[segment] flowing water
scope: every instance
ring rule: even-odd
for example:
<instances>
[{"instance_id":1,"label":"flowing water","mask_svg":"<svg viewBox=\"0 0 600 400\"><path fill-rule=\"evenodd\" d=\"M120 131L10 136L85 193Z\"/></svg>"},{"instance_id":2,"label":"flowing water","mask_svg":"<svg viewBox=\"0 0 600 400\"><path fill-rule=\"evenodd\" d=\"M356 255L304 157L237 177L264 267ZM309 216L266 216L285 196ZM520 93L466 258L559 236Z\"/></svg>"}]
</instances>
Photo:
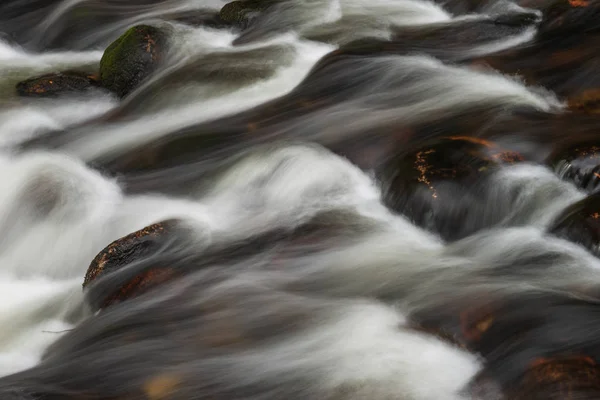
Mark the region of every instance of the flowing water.
<instances>
[{"instance_id":1,"label":"flowing water","mask_svg":"<svg viewBox=\"0 0 600 400\"><path fill-rule=\"evenodd\" d=\"M506 60L506 68L486 68L478 59L496 67L493 56L516 49L525 52L541 40L546 2L433 2L422 0L285 0L261 13L244 29L187 24L172 16L217 12L226 2L218 0L6 0L0 7L0 228L0 399L219 399L436 400L524 398L511 394L530 362L568 350L594 358L599 355L595 289L600 281L600 261L586 248L548 233L559 213L588 194L544 162L570 130L590 136L597 125L592 114L567 120L566 99L589 82L585 62L568 78L552 71L531 80ZM72 69L95 73L105 48L129 27L144 21L170 32L167 63L124 100L101 90L49 99L18 98L15 83L32 76ZM470 186L412 193L401 187L402 203L381 166L397 155L447 136L488 139L522 155L525 161L503 164ZM137 260L123 270L129 276L153 263L188 272L143 295L95 313L89 306L104 295L119 273L82 292L84 273L96 255L111 242L148 225L175 218L185 227L174 241L149 259ZM504 303L492 342L473 350L425 330L427 320L445 321L471 304ZM417 209L422 206L444 209L436 217ZM524 54L541 67L548 59Z\"/></svg>"}]
</instances>

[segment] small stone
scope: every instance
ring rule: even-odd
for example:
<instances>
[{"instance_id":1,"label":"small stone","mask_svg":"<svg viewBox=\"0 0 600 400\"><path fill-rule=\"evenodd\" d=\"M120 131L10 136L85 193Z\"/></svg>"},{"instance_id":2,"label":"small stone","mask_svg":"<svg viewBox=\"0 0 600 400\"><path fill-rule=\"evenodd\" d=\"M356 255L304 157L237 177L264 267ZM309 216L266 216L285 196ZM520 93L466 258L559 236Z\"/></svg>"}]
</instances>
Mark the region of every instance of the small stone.
<instances>
[{"instance_id":1,"label":"small stone","mask_svg":"<svg viewBox=\"0 0 600 400\"><path fill-rule=\"evenodd\" d=\"M54 73L28 79L18 83L16 87L17 94L24 97L58 97L56 96L78 93L82 93L100 87L94 76L75 72L61 72L59 73Z\"/></svg>"}]
</instances>

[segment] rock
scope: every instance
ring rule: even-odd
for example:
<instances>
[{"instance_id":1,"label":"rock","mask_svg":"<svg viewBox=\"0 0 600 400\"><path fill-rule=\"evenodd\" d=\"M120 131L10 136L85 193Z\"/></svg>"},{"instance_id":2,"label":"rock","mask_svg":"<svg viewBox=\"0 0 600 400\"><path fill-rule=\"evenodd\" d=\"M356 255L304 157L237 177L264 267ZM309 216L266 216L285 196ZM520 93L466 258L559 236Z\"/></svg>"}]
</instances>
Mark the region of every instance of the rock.
<instances>
[{"instance_id":1,"label":"rock","mask_svg":"<svg viewBox=\"0 0 600 400\"><path fill-rule=\"evenodd\" d=\"M595 89L586 90L578 94L567 99L567 105L569 110L576 113L595 114L600 113L600 89L594 88Z\"/></svg>"},{"instance_id":2,"label":"rock","mask_svg":"<svg viewBox=\"0 0 600 400\"><path fill-rule=\"evenodd\" d=\"M106 49L100 63L100 77L102 85L106 88L114 92L121 97L125 96L137 87L154 72L161 63L164 57L166 49L167 35L161 29L144 25L139 25L129 29Z\"/></svg>"},{"instance_id":3,"label":"rock","mask_svg":"<svg viewBox=\"0 0 600 400\"><path fill-rule=\"evenodd\" d=\"M539 28L538 38L545 39L561 38L596 33L600 30L600 5L597 1L583 0L554 0L542 9L544 16Z\"/></svg>"},{"instance_id":4,"label":"rock","mask_svg":"<svg viewBox=\"0 0 600 400\"><path fill-rule=\"evenodd\" d=\"M278 0L238 0L227 4L220 9L219 18L224 22L239 27L243 28L247 27L252 17L278 2Z\"/></svg>"},{"instance_id":5,"label":"rock","mask_svg":"<svg viewBox=\"0 0 600 400\"><path fill-rule=\"evenodd\" d=\"M94 310L102 309L144 293L161 283L169 280L176 276L176 272L162 264L158 265L151 259L165 248L173 238L179 222L173 219L148 226L113 242L100 252L91 263L84 279L83 288L86 289L100 279L109 275L118 273L126 267L136 263L140 263L150 260L147 265L142 265L140 269L133 271L134 275L124 274L114 282L110 282L95 293L88 301Z\"/></svg>"},{"instance_id":6,"label":"rock","mask_svg":"<svg viewBox=\"0 0 600 400\"><path fill-rule=\"evenodd\" d=\"M18 95L26 97L53 97L77 93L83 93L100 87L95 76L76 72L68 71L66 72L54 73L28 79L17 84L16 89Z\"/></svg>"},{"instance_id":7,"label":"rock","mask_svg":"<svg viewBox=\"0 0 600 400\"><path fill-rule=\"evenodd\" d=\"M483 222L475 218L471 227L464 227L468 231L461 232L462 227L468 225L467 216L476 212L476 206L482 202L481 195L470 190L475 187L499 164L516 162L523 159L519 154L505 150L492 143L482 139L466 137L447 137L433 140L417 148L413 148L394 157L383 165L378 173L378 177L382 181L384 202L389 208L404 215L418 225L439 234L446 240L456 240L470 233Z\"/></svg>"},{"instance_id":8,"label":"rock","mask_svg":"<svg viewBox=\"0 0 600 400\"><path fill-rule=\"evenodd\" d=\"M516 400L559 400L569 398L591 399L600 397L600 367L592 357L581 355L541 357L531 362L531 366L525 375L518 389L512 391L510 398Z\"/></svg>"},{"instance_id":9,"label":"rock","mask_svg":"<svg viewBox=\"0 0 600 400\"><path fill-rule=\"evenodd\" d=\"M581 245L585 247L597 256L600 256L600 193L596 192L581 200L569 206L553 221L548 230L552 234Z\"/></svg>"},{"instance_id":10,"label":"rock","mask_svg":"<svg viewBox=\"0 0 600 400\"><path fill-rule=\"evenodd\" d=\"M596 145L597 141L590 143L577 143L573 145L555 150L548 158L547 163L553 168L560 178L571 182L579 188L589 192L594 191L600 184L600 146Z\"/></svg>"},{"instance_id":11,"label":"rock","mask_svg":"<svg viewBox=\"0 0 600 400\"><path fill-rule=\"evenodd\" d=\"M537 34L532 40L521 45L489 54L482 57L476 56L471 62L481 65L486 65L508 75L519 75L528 86L542 86L562 97L568 97L571 106L573 102L572 97L578 99L586 92L600 89L600 78L597 73L597 67L599 60L597 49L600 38L600 3L586 0L552 0L538 6L543 15Z\"/></svg>"}]
</instances>

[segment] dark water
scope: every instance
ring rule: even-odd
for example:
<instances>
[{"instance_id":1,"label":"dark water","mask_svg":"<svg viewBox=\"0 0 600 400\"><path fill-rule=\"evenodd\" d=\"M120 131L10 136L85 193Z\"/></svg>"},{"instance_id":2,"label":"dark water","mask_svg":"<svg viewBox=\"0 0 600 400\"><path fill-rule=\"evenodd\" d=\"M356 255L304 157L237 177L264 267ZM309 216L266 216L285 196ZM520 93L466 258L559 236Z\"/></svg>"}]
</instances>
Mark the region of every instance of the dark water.
<instances>
[{"instance_id":1,"label":"dark water","mask_svg":"<svg viewBox=\"0 0 600 400\"><path fill-rule=\"evenodd\" d=\"M282 0L253 15L242 27L214 21L225 1L216 0L5 0L0 7L0 186L0 375L0 399L68 399L335 400L600 399L600 223L599 78L600 2L587 0L451 1L393 0ZM142 23L156 26L168 35L168 52L158 71L123 99L101 90L49 99L17 97L14 85L26 78L69 69L96 75L103 50L129 27ZM153 229L128 237L102 252L109 243L157 222ZM89 264L105 268L96 279L92 269L84 280Z\"/></svg>"}]
</instances>

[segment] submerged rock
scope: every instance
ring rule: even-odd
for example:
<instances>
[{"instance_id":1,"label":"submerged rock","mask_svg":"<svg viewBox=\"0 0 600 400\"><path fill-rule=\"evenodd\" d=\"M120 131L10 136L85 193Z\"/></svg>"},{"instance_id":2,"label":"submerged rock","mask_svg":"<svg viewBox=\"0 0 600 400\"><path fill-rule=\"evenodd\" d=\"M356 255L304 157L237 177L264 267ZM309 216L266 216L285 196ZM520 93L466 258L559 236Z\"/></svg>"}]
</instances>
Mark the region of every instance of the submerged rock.
<instances>
[{"instance_id":1,"label":"submerged rock","mask_svg":"<svg viewBox=\"0 0 600 400\"><path fill-rule=\"evenodd\" d=\"M16 90L18 95L26 97L54 97L67 94L84 93L90 90L99 88L100 86L96 76L77 72L68 71L66 72L54 73L32 78L19 82L16 86Z\"/></svg>"},{"instance_id":2,"label":"submerged rock","mask_svg":"<svg viewBox=\"0 0 600 400\"><path fill-rule=\"evenodd\" d=\"M139 25L129 29L106 49L100 62L100 77L102 85L121 97L125 96L137 87L155 71L162 61L166 50L167 35L162 29L145 25Z\"/></svg>"},{"instance_id":3,"label":"submerged rock","mask_svg":"<svg viewBox=\"0 0 600 400\"><path fill-rule=\"evenodd\" d=\"M384 189L383 195L385 204L391 209L404 215L418 225L439 234L446 240L455 240L471 232L459 232L458 226L465 226L466 217L482 199L477 193L471 193L470 189L476 186L498 165L504 163L513 163L523 159L518 153L507 151L490 142L481 139L468 137L447 137L436 139L416 149L412 149L393 158L383 165L378 174Z\"/></svg>"},{"instance_id":4,"label":"submerged rock","mask_svg":"<svg viewBox=\"0 0 600 400\"><path fill-rule=\"evenodd\" d=\"M113 242L100 252L91 263L86 274L83 285L84 290L97 280L120 271L127 266L150 259L164 249L172 238L178 224L177 220L169 220L148 226ZM155 265L151 263L135 271L133 276L126 275L116 282L111 282L101 290L101 296L95 295L89 302L93 309L101 309L139 295L164 282L176 276L175 271L163 265Z\"/></svg>"},{"instance_id":5,"label":"submerged rock","mask_svg":"<svg viewBox=\"0 0 600 400\"><path fill-rule=\"evenodd\" d=\"M190 26L197 27L202 26L215 29L224 28L228 26L225 22L221 20L217 11L210 9L201 9L197 10L189 10L177 12L170 14L163 15L163 18Z\"/></svg>"},{"instance_id":6,"label":"submerged rock","mask_svg":"<svg viewBox=\"0 0 600 400\"><path fill-rule=\"evenodd\" d=\"M600 5L597 1L581 0L554 0L541 9L545 15L539 27L538 38L544 39L562 38L577 35L583 35L600 31Z\"/></svg>"},{"instance_id":7,"label":"submerged rock","mask_svg":"<svg viewBox=\"0 0 600 400\"><path fill-rule=\"evenodd\" d=\"M548 231L557 236L581 245L585 247L597 256L600 256L600 193L596 192L581 200L567 207L554 221L550 226Z\"/></svg>"},{"instance_id":8,"label":"submerged rock","mask_svg":"<svg viewBox=\"0 0 600 400\"><path fill-rule=\"evenodd\" d=\"M600 184L600 147L594 143L579 143L569 147L557 149L548 159L548 164L553 168L560 178L571 182L579 188L590 192L595 190Z\"/></svg>"},{"instance_id":9,"label":"submerged rock","mask_svg":"<svg viewBox=\"0 0 600 400\"><path fill-rule=\"evenodd\" d=\"M524 376L521 385L514 392L510 398L516 400L559 400L569 398L591 399L600 397L600 367L592 357L581 355L572 355L568 356L541 357L531 362L531 366Z\"/></svg>"},{"instance_id":10,"label":"submerged rock","mask_svg":"<svg viewBox=\"0 0 600 400\"><path fill-rule=\"evenodd\" d=\"M579 113L592 114L596 114L600 113L600 89L593 89L587 90L579 94L580 95L573 96L567 100L567 105L569 110L573 112Z\"/></svg>"}]
</instances>

